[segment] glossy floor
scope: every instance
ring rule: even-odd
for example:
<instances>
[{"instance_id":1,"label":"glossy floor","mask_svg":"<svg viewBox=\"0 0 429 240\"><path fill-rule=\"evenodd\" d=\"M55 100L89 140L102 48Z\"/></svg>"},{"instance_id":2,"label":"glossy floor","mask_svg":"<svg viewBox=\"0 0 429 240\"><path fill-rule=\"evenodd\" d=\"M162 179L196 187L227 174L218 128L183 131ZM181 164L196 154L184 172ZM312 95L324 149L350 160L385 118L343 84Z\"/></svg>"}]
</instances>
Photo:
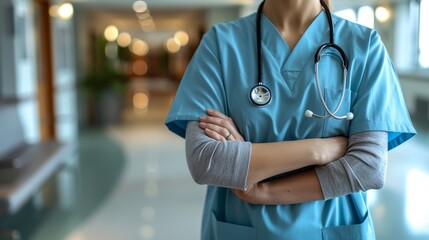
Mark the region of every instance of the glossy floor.
<instances>
[{"instance_id":1,"label":"glossy floor","mask_svg":"<svg viewBox=\"0 0 429 240\"><path fill-rule=\"evenodd\" d=\"M68 208L57 208L44 217L42 223L33 233L31 239L38 240L114 240L121 239L131 240L150 239L165 240L169 239L184 240L199 239L201 213L206 187L197 185L192 180L187 169L184 153L184 141L167 130L162 123L169 106L159 106L139 115L129 112L126 124L101 130L93 130L82 133L80 140L80 186L75 202L70 204ZM423 129L417 137L389 153L389 165L386 185L382 190L369 192L370 205L378 239L408 239L429 239L429 138Z\"/></svg>"}]
</instances>

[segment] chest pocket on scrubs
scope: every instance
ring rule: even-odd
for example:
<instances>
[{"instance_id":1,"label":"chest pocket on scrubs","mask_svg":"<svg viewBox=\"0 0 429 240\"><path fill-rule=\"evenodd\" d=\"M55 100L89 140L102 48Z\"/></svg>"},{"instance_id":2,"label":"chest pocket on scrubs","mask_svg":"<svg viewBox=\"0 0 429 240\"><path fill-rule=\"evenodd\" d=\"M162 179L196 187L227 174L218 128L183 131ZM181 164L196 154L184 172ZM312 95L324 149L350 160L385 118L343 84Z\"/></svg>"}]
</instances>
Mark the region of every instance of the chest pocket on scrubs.
<instances>
[{"instance_id":1,"label":"chest pocket on scrubs","mask_svg":"<svg viewBox=\"0 0 429 240\"><path fill-rule=\"evenodd\" d=\"M324 119L322 137L328 137L341 135L344 136L348 136L351 121L347 120L339 120L332 118ZM332 112L337 107L340 100L341 99L342 89L336 89L324 88L324 97L328 107ZM336 115L339 116L345 115L346 113L351 111L351 107L356 96L356 93L346 89L344 99L340 108ZM326 115L326 111L324 111L325 116Z\"/></svg>"},{"instance_id":2,"label":"chest pocket on scrubs","mask_svg":"<svg viewBox=\"0 0 429 240\"><path fill-rule=\"evenodd\" d=\"M232 240L256 240L256 229L252 227L235 224L230 223L217 220L216 213L212 212L211 221L213 225L213 231L215 235L213 240L227 240L231 239Z\"/></svg>"},{"instance_id":3,"label":"chest pocket on scrubs","mask_svg":"<svg viewBox=\"0 0 429 240\"><path fill-rule=\"evenodd\" d=\"M348 239L371 240L375 240L374 230L372 226L372 222L368 213L363 222L359 224L332 227L322 228L322 234L323 240L342 240Z\"/></svg>"}]
</instances>

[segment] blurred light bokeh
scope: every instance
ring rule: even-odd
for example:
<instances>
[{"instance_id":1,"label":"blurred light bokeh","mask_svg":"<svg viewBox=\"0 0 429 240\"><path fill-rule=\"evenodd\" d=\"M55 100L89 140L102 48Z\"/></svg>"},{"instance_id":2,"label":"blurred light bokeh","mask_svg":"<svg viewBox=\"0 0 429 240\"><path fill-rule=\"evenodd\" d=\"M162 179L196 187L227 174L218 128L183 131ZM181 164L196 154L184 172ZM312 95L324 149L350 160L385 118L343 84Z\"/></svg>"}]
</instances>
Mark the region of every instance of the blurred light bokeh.
<instances>
[{"instance_id":1,"label":"blurred light bokeh","mask_svg":"<svg viewBox=\"0 0 429 240\"><path fill-rule=\"evenodd\" d=\"M188 171L184 154L184 141L168 131L163 123L180 81L204 33L213 25L253 13L260 1L250 0L159 0L137 1L105 0L1 0L0 5L0 127L0 159L5 156L6 147L12 144L19 134L11 130L10 125L22 127L22 139L15 141L19 149L43 143L61 143L64 148L48 149L39 165L26 165L33 170L21 175L21 170L0 163L0 239L11 239L18 234L24 239L42 240L199 239L205 187L194 184ZM429 239L429 91L429 0L361 1L333 1L335 14L376 30L380 35L398 72L407 106L419 133L417 137L389 153L389 166L386 185L381 191L370 191L369 200L378 239L403 239L412 240Z\"/></svg>"}]
</instances>

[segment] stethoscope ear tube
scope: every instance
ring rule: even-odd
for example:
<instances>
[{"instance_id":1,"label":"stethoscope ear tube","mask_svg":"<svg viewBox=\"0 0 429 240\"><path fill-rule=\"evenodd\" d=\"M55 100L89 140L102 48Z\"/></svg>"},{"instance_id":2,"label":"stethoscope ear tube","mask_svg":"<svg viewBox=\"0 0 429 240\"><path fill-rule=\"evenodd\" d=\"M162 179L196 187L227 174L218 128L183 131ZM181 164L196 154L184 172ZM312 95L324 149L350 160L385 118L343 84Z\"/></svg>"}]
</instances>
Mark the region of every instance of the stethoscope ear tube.
<instances>
[{"instance_id":1,"label":"stethoscope ear tube","mask_svg":"<svg viewBox=\"0 0 429 240\"><path fill-rule=\"evenodd\" d=\"M315 64L319 63L324 50L328 48L333 48L337 50L340 53L342 61L343 67L344 68L348 70L349 62L348 63L348 58L343 49L334 43L328 43L321 45L317 50L314 57L316 58L314 60Z\"/></svg>"},{"instance_id":2,"label":"stethoscope ear tube","mask_svg":"<svg viewBox=\"0 0 429 240\"><path fill-rule=\"evenodd\" d=\"M325 10L330 30L330 39L329 43L322 44L316 51L314 60L315 64L315 77L316 85L319 97L324 109L327 113L327 115L321 115L313 113L311 110L306 110L304 114L306 117L327 118L331 117L338 120L351 120L354 118L354 114L352 112L348 112L346 115L340 116L335 115L341 107L344 100L347 83L347 79L349 63L348 58L342 48L335 44L334 39L334 32L331 13L330 14L329 8L325 2L321 0L321 3ZM339 102L337 106L334 111L330 111L323 96L321 89L319 80L318 67L323 51L328 48L334 48L340 53L342 61L343 73L343 84L341 97Z\"/></svg>"}]
</instances>

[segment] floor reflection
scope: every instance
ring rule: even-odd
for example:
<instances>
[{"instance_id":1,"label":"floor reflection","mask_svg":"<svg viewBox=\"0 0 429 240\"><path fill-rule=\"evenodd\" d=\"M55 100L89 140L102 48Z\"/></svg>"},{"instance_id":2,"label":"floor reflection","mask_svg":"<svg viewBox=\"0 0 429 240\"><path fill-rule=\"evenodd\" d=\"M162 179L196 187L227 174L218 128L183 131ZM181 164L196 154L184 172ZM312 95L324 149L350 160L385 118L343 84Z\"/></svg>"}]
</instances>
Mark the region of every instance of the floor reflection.
<instances>
[{"instance_id":1,"label":"floor reflection","mask_svg":"<svg viewBox=\"0 0 429 240\"><path fill-rule=\"evenodd\" d=\"M81 156L82 168L82 185L85 202L79 200L77 210L87 212L84 218L76 218L76 213L72 211L57 213L49 215L32 239L37 240L99 240L114 240L119 239L136 240L145 239L160 240L171 239L186 240L199 239L199 234L205 187L196 185L189 175L184 154L184 141L167 130L162 123L172 97L164 97L158 99L153 94L146 113L142 114L131 109L125 112L125 124L103 130L98 134L103 139L112 139L124 155L113 155L114 148L109 145L94 145L94 135L83 133L81 141L82 152ZM422 130L417 137L389 153L389 164L385 188L379 191L369 191L368 198L378 240L398 239L417 240L429 239L429 151L427 147L429 142L428 131ZM104 199L95 202L97 192L111 188L108 194L103 195ZM119 158L123 158L121 165L115 164ZM103 154L102 158L96 154ZM108 178L99 178L104 175Z\"/></svg>"},{"instance_id":2,"label":"floor reflection","mask_svg":"<svg viewBox=\"0 0 429 240\"><path fill-rule=\"evenodd\" d=\"M429 183L429 174L419 169L414 169L409 171L407 176L406 183L406 194L405 205L406 221L409 226L413 234L418 235L429 235L429 193L428 189Z\"/></svg>"},{"instance_id":3,"label":"floor reflection","mask_svg":"<svg viewBox=\"0 0 429 240\"><path fill-rule=\"evenodd\" d=\"M429 194L428 190L429 182L429 149L427 148L429 141L426 130L423 129L419 131L419 136L389 152L389 162L385 187L381 190L377 191L371 191L369 195L374 195L375 201L371 201L371 210L377 235L377 239L405 239L418 240L429 239L429 204Z\"/></svg>"}]
</instances>

